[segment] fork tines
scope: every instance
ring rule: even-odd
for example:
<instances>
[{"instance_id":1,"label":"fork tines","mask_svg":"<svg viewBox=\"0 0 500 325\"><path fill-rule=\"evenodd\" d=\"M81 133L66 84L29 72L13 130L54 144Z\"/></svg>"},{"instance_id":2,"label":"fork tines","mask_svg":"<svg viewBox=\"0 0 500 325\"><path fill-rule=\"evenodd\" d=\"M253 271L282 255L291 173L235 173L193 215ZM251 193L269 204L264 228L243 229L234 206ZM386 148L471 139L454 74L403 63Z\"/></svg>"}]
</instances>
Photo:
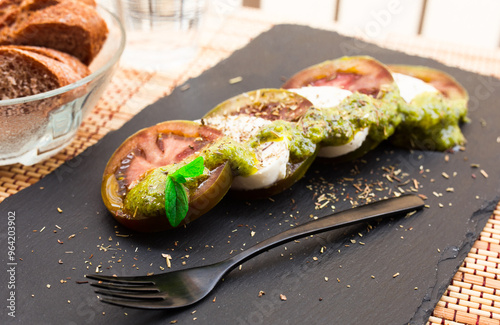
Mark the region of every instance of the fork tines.
<instances>
[{"instance_id":1,"label":"fork tines","mask_svg":"<svg viewBox=\"0 0 500 325\"><path fill-rule=\"evenodd\" d=\"M154 281L151 280L146 277L142 276L136 277L138 276L122 277L109 276L97 275L85 275L86 278L99 281L115 283L127 284L134 285L154 285Z\"/></svg>"},{"instance_id":2,"label":"fork tines","mask_svg":"<svg viewBox=\"0 0 500 325\"><path fill-rule=\"evenodd\" d=\"M95 290L98 295L111 296L109 297L98 297L103 302L120 306L140 308L154 308L155 304L150 304L158 300L162 300L165 298L153 281L146 279L143 277L125 277L117 278L112 276L92 275L87 275L86 277L92 280L97 280L97 283L93 283L89 284L99 289Z\"/></svg>"}]
</instances>

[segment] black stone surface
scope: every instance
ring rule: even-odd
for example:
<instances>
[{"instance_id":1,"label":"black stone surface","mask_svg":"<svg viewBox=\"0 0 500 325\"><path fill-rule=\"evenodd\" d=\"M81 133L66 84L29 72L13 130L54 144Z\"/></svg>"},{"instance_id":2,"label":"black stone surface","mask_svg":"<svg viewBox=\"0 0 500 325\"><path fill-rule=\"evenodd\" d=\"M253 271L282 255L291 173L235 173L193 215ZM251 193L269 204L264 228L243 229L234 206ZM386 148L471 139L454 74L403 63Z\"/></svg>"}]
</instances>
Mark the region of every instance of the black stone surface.
<instances>
[{"instance_id":1,"label":"black stone surface","mask_svg":"<svg viewBox=\"0 0 500 325\"><path fill-rule=\"evenodd\" d=\"M279 25L258 37L247 46L197 78L188 81L190 88L185 91L176 90L169 96L148 107L120 129L107 135L99 142L34 185L5 200L0 206L0 252L3 269L0 273L1 323L44 324L167 324L174 320L181 324L424 324L431 312L485 224L500 196L498 126L500 119L498 107L500 80L445 66L435 61L395 52L333 33L295 25ZM241 92L266 87L280 87L284 78L307 66L342 55L370 55L386 63L423 64L449 72L468 89L471 97L470 112L471 123L462 127L468 141L465 151L449 154L449 162L445 162L445 153L401 150L385 143L359 161L343 165L314 164L304 179L272 200L248 201L227 197L212 211L184 229L152 235L137 234L119 226L107 212L100 198L100 180L106 161L125 138L141 128L169 119L197 119L218 103ZM337 210L351 208L351 200L363 203L353 184L374 184L376 199L393 194L400 189L409 190L414 178L422 185L418 192L427 196L429 208L410 217L379 224L365 225L329 232L278 247L252 260L230 273L207 299L189 308L173 311L149 311L120 308L99 303L89 284L78 284L86 275L102 269L102 274L141 275L151 272L159 273L166 265L162 252L172 255L172 270L217 261L274 234L309 220L311 214L318 217L329 214L333 203ZM15 213L15 265L8 265L8 217ZM338 200L322 209L314 209L320 193L334 194ZM8 315L10 291L15 293L15 318ZM391 182L384 176L393 167L402 182ZM9 267L15 268L15 289L9 289ZM230 85L227 80L241 75L242 82ZM481 168L489 174L488 179L479 172ZM287 301L280 300L279 294L285 294Z\"/></svg>"}]
</instances>

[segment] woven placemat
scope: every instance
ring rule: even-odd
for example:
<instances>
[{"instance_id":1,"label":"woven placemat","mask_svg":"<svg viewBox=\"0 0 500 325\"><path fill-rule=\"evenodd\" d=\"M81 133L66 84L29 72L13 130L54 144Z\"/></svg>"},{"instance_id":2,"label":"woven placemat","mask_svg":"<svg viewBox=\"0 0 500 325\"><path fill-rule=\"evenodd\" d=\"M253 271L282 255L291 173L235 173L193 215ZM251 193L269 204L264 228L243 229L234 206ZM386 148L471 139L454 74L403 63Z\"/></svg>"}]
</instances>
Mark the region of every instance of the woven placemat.
<instances>
[{"instance_id":1,"label":"woven placemat","mask_svg":"<svg viewBox=\"0 0 500 325\"><path fill-rule=\"evenodd\" d=\"M500 324L500 210L500 203L494 211L491 217L460 268L453 278L449 286L434 310L433 314L429 320L429 324L480 324L495 325Z\"/></svg>"},{"instance_id":2,"label":"woven placemat","mask_svg":"<svg viewBox=\"0 0 500 325\"><path fill-rule=\"evenodd\" d=\"M142 71L121 67L116 73L101 100L85 120L71 144L57 155L41 163L31 166L20 165L0 166L0 203L5 198L35 183L66 161L81 153L86 148L94 144L108 132L117 129L146 106L167 95L176 87L183 84L187 80L200 74L248 43L252 39L278 22L272 17L267 17L257 10L243 9L224 17L224 22L215 27L206 29L201 50L196 58L185 69L174 74ZM449 324L500 325L500 290L500 246L500 204L499 204L443 296L435 308L427 324ZM361 35L351 35L384 47L438 60L448 65L479 73L500 77L500 51L468 48L441 42L436 42L417 37L413 38L390 36L383 40L373 40ZM334 24L326 26L311 26L329 30L337 30L348 35L350 31L344 31Z\"/></svg>"}]
</instances>

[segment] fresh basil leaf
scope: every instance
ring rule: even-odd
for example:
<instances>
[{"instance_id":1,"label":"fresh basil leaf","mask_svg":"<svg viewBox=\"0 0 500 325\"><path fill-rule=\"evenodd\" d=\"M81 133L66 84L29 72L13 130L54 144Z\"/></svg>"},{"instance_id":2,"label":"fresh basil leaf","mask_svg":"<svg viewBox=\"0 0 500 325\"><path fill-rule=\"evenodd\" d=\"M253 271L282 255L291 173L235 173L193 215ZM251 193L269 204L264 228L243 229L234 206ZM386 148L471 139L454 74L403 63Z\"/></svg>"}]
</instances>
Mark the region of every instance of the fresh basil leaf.
<instances>
[{"instance_id":1,"label":"fresh basil leaf","mask_svg":"<svg viewBox=\"0 0 500 325\"><path fill-rule=\"evenodd\" d=\"M176 182L174 182L175 187L177 196L176 197L176 216L174 222L171 221L171 225L176 228L185 218L187 214L189 208L189 204L187 194L185 188L180 184Z\"/></svg>"},{"instance_id":2,"label":"fresh basil leaf","mask_svg":"<svg viewBox=\"0 0 500 325\"><path fill-rule=\"evenodd\" d=\"M174 180L170 177L167 177L165 191L165 210L167 218L172 227L177 227L185 218L187 214L189 208L188 199L186 191L182 185Z\"/></svg>"},{"instance_id":3,"label":"fresh basil leaf","mask_svg":"<svg viewBox=\"0 0 500 325\"><path fill-rule=\"evenodd\" d=\"M188 164L180 168L171 175L176 181L180 183L184 183L186 181L185 178L194 177L198 176L202 174L204 170L204 161L203 157L199 156Z\"/></svg>"},{"instance_id":4,"label":"fresh basil leaf","mask_svg":"<svg viewBox=\"0 0 500 325\"><path fill-rule=\"evenodd\" d=\"M167 176L165 186L165 210L166 216L172 226L174 225L176 217L177 193L176 195L175 183L173 179L171 177Z\"/></svg>"},{"instance_id":5,"label":"fresh basil leaf","mask_svg":"<svg viewBox=\"0 0 500 325\"><path fill-rule=\"evenodd\" d=\"M186 182L186 178L182 175L174 173L168 176L174 181L178 183L184 183Z\"/></svg>"},{"instance_id":6,"label":"fresh basil leaf","mask_svg":"<svg viewBox=\"0 0 500 325\"><path fill-rule=\"evenodd\" d=\"M200 176L204 170L204 161L202 156L198 157L188 164L180 168L173 173L167 176L165 187L165 210L166 216L172 226L177 227L186 217L189 207L189 200L185 189L181 184L186 182L186 178Z\"/></svg>"}]
</instances>

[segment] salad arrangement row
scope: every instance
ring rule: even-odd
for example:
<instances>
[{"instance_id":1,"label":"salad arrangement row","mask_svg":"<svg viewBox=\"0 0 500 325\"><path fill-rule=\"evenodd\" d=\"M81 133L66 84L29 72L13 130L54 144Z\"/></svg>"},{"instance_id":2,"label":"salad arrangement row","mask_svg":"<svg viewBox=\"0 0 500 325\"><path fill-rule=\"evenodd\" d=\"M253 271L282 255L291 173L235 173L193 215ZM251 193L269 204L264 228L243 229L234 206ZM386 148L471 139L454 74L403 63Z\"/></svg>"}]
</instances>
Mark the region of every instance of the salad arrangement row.
<instances>
[{"instance_id":1,"label":"salad arrangement row","mask_svg":"<svg viewBox=\"0 0 500 325\"><path fill-rule=\"evenodd\" d=\"M357 159L385 140L402 147L443 151L466 142L459 125L467 121L468 92L451 76L441 71L421 66L385 65L370 56L341 57L300 70L278 89L259 89L241 94L222 102L197 121L166 121L139 131L127 139L113 154L105 169L101 188L103 200L107 208L120 223L134 230L146 232L161 231L191 222L211 209L231 190L244 196L265 197L274 195L288 188L305 174L308 168L317 157L334 163Z\"/></svg>"}]
</instances>

